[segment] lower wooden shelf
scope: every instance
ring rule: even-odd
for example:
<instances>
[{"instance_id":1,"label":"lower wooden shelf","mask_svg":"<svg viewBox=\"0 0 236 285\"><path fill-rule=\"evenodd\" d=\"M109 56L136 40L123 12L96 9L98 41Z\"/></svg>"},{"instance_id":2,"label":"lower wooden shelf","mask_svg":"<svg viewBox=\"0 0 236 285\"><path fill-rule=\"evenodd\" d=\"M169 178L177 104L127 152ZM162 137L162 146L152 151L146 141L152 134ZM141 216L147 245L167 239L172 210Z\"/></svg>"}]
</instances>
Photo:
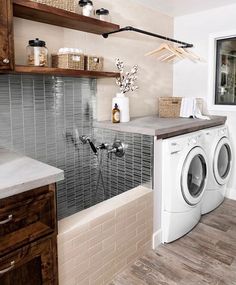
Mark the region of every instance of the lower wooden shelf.
<instances>
[{"instance_id":1,"label":"lower wooden shelf","mask_svg":"<svg viewBox=\"0 0 236 285\"><path fill-rule=\"evenodd\" d=\"M78 70L66 69L57 68L43 67L36 67L26 66L16 65L14 71L9 71L5 70L0 71L2 73L8 73L35 74L40 74L60 76L71 77L76 77L95 78L112 78L119 77L119 73L115 72L97 71Z\"/></svg>"}]
</instances>

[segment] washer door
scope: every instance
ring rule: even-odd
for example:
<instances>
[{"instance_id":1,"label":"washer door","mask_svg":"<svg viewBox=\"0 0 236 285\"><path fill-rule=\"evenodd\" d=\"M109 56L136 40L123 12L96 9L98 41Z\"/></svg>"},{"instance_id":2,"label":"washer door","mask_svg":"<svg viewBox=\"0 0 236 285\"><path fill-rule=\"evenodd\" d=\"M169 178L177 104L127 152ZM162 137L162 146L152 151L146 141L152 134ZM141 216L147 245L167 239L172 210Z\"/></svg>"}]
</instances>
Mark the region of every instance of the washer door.
<instances>
[{"instance_id":1,"label":"washer door","mask_svg":"<svg viewBox=\"0 0 236 285\"><path fill-rule=\"evenodd\" d=\"M188 154L186 158L182 169L181 184L182 194L186 202L190 205L195 205L200 202L204 192L206 184L207 176L207 159L205 153L201 147L194 147Z\"/></svg>"},{"instance_id":2,"label":"washer door","mask_svg":"<svg viewBox=\"0 0 236 285\"><path fill-rule=\"evenodd\" d=\"M232 152L230 142L228 138L224 137L223 137L218 143L215 150L213 165L213 170L215 178L218 184L223 185L228 181L229 175L231 170L232 162Z\"/></svg>"}]
</instances>

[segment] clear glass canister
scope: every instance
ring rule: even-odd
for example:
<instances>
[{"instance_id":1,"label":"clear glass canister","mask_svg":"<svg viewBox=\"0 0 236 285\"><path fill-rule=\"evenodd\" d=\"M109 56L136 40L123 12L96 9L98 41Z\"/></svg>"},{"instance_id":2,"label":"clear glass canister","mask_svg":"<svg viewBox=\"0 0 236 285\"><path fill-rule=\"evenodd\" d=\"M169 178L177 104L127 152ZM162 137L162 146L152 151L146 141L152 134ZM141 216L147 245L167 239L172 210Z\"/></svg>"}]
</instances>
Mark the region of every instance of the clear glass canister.
<instances>
[{"instance_id":1,"label":"clear glass canister","mask_svg":"<svg viewBox=\"0 0 236 285\"><path fill-rule=\"evenodd\" d=\"M47 49L45 41L40 40L37 38L34 40L30 40L28 45L27 48L27 64L30 66L48 66L48 49Z\"/></svg>"},{"instance_id":2,"label":"clear glass canister","mask_svg":"<svg viewBox=\"0 0 236 285\"><path fill-rule=\"evenodd\" d=\"M80 14L85 15L83 16L93 17L94 15L94 11L93 2L89 0L80 0L79 3L80 10Z\"/></svg>"},{"instance_id":3,"label":"clear glass canister","mask_svg":"<svg viewBox=\"0 0 236 285\"><path fill-rule=\"evenodd\" d=\"M96 17L100 20L110 22L110 17L109 10L102 8L97 10L96 11Z\"/></svg>"}]
</instances>

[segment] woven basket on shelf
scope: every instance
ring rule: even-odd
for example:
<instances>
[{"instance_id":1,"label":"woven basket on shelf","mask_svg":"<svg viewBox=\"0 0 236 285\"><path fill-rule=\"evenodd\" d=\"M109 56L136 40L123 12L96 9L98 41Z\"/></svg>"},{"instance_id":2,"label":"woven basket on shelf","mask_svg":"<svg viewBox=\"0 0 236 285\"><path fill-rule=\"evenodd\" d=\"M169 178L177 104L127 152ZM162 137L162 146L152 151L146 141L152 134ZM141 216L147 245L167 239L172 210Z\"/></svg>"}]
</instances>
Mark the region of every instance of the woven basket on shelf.
<instances>
[{"instance_id":1,"label":"woven basket on shelf","mask_svg":"<svg viewBox=\"0 0 236 285\"><path fill-rule=\"evenodd\" d=\"M31 0L31 1L39 3L58 8L69 11L74 12L75 12L76 4L77 1L73 0Z\"/></svg>"},{"instance_id":2,"label":"woven basket on shelf","mask_svg":"<svg viewBox=\"0 0 236 285\"><path fill-rule=\"evenodd\" d=\"M168 118L174 118L179 117L180 113L182 97L159 97L159 117ZM201 98L197 98L197 102L196 102L201 112L202 112L203 107L203 103Z\"/></svg>"},{"instance_id":3,"label":"woven basket on shelf","mask_svg":"<svg viewBox=\"0 0 236 285\"><path fill-rule=\"evenodd\" d=\"M84 64L85 66L84 60L84 56L83 54L73 53L69 53L67 54L52 54L52 67L57 68L71 69L80 70L84 70Z\"/></svg>"}]
</instances>

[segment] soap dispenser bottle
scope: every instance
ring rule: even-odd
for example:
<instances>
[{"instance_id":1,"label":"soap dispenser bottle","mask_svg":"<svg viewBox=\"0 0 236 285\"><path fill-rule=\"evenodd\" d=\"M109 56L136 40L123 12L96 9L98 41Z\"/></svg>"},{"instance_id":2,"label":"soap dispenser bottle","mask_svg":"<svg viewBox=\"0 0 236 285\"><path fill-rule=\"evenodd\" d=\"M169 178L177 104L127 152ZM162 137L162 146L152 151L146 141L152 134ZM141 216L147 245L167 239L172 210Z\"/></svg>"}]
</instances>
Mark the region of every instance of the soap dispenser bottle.
<instances>
[{"instance_id":1,"label":"soap dispenser bottle","mask_svg":"<svg viewBox=\"0 0 236 285\"><path fill-rule=\"evenodd\" d=\"M116 102L115 105L112 111L112 123L120 123L120 111L118 107L118 105Z\"/></svg>"}]
</instances>

